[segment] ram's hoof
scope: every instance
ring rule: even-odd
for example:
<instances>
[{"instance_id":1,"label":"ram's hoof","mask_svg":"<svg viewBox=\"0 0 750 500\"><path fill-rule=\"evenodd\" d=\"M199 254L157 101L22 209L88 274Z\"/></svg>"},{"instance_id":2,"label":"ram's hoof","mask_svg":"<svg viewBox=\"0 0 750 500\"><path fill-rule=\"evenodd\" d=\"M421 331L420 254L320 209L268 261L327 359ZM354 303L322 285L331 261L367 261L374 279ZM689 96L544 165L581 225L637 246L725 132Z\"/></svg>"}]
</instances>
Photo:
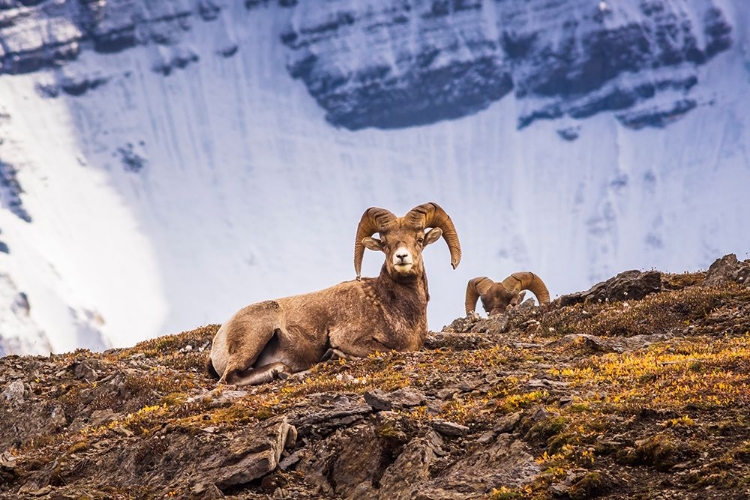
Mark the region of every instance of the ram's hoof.
<instances>
[{"instance_id":1,"label":"ram's hoof","mask_svg":"<svg viewBox=\"0 0 750 500\"><path fill-rule=\"evenodd\" d=\"M347 355L341 351L337 349L329 348L326 352L321 359L322 362L329 361L333 361L341 359L350 359Z\"/></svg>"}]
</instances>

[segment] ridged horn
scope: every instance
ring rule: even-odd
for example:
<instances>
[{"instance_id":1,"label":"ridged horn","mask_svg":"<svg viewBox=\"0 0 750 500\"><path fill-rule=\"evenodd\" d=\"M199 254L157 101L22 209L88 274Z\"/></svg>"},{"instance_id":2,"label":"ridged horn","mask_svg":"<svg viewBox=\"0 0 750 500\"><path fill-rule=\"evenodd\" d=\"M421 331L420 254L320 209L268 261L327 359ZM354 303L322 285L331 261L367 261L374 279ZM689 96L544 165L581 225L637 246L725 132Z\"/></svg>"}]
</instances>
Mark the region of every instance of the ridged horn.
<instances>
[{"instance_id":1,"label":"ridged horn","mask_svg":"<svg viewBox=\"0 0 750 500\"><path fill-rule=\"evenodd\" d=\"M550 300L549 292L546 286L540 277L531 272L518 272L512 274L501 282L507 290L517 293L523 290L528 290L535 294L540 304L548 304Z\"/></svg>"},{"instance_id":2,"label":"ridged horn","mask_svg":"<svg viewBox=\"0 0 750 500\"><path fill-rule=\"evenodd\" d=\"M412 224L426 228L440 228L443 232L442 236L445 240L449 248L451 257L451 264L454 269L459 265L461 258L461 251L459 239L454 225L451 219L445 211L437 204L433 202L429 202L418 206L409 211L404 218Z\"/></svg>"},{"instance_id":3,"label":"ridged horn","mask_svg":"<svg viewBox=\"0 0 750 500\"><path fill-rule=\"evenodd\" d=\"M486 293L491 288L494 283L493 281L486 277L477 277L469 281L467 285L465 302L466 314L468 315L471 311L475 311L477 302L480 296Z\"/></svg>"},{"instance_id":4,"label":"ridged horn","mask_svg":"<svg viewBox=\"0 0 750 500\"><path fill-rule=\"evenodd\" d=\"M357 281L361 276L361 266L365 248L361 241L365 238L369 237L384 230L391 223L397 219L396 215L385 209L374 207L370 207L364 213L359 223L356 234L354 258L354 264Z\"/></svg>"}]
</instances>

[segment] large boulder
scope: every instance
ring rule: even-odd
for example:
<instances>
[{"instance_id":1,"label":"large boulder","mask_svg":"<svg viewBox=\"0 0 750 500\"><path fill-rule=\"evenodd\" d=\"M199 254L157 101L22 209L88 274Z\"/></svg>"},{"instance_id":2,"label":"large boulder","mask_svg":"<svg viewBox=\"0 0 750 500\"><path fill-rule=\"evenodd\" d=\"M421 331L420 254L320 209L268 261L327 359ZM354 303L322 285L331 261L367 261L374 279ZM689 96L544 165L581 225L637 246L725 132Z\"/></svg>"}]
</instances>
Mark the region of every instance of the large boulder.
<instances>
[{"instance_id":1,"label":"large boulder","mask_svg":"<svg viewBox=\"0 0 750 500\"><path fill-rule=\"evenodd\" d=\"M639 300L650 294L662 291L662 280L661 273L657 271L649 271L643 272L636 270L629 270L621 273L607 281L598 283L586 291L561 296L558 300L560 306L567 306L581 303L633 300Z\"/></svg>"},{"instance_id":2,"label":"large boulder","mask_svg":"<svg viewBox=\"0 0 750 500\"><path fill-rule=\"evenodd\" d=\"M705 285L721 285L733 282L747 286L750 286L750 259L740 262L737 258L735 254L729 254L716 260L708 269L705 281Z\"/></svg>"}]
</instances>

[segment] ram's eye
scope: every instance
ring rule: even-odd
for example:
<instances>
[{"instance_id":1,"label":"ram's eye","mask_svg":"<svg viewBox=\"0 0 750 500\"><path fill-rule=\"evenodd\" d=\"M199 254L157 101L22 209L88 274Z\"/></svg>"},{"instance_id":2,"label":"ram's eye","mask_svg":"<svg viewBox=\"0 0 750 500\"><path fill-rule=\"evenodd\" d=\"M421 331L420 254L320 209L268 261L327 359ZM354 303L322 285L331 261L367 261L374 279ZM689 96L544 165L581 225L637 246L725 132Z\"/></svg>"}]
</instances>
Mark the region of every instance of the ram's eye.
<instances>
[{"instance_id":1,"label":"ram's eye","mask_svg":"<svg viewBox=\"0 0 750 500\"><path fill-rule=\"evenodd\" d=\"M424 239L425 238L421 237L417 239L418 243L422 244L424 240Z\"/></svg>"}]
</instances>

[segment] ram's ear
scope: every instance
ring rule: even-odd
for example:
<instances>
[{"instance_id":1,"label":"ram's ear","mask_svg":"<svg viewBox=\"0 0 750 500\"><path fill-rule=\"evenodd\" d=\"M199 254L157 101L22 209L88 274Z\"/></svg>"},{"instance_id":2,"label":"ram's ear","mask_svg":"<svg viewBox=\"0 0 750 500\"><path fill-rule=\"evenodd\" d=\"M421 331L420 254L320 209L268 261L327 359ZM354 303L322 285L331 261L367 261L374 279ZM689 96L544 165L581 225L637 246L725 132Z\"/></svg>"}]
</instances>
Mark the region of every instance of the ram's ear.
<instances>
[{"instance_id":1,"label":"ram's ear","mask_svg":"<svg viewBox=\"0 0 750 500\"><path fill-rule=\"evenodd\" d=\"M364 246L369 249L375 251L383 251L383 244L380 239L369 237L364 237L361 241Z\"/></svg>"},{"instance_id":2,"label":"ram's ear","mask_svg":"<svg viewBox=\"0 0 750 500\"><path fill-rule=\"evenodd\" d=\"M442 229L438 228L431 228L425 235L425 239L424 244L425 246L435 242L441 237L443 233Z\"/></svg>"}]
</instances>

